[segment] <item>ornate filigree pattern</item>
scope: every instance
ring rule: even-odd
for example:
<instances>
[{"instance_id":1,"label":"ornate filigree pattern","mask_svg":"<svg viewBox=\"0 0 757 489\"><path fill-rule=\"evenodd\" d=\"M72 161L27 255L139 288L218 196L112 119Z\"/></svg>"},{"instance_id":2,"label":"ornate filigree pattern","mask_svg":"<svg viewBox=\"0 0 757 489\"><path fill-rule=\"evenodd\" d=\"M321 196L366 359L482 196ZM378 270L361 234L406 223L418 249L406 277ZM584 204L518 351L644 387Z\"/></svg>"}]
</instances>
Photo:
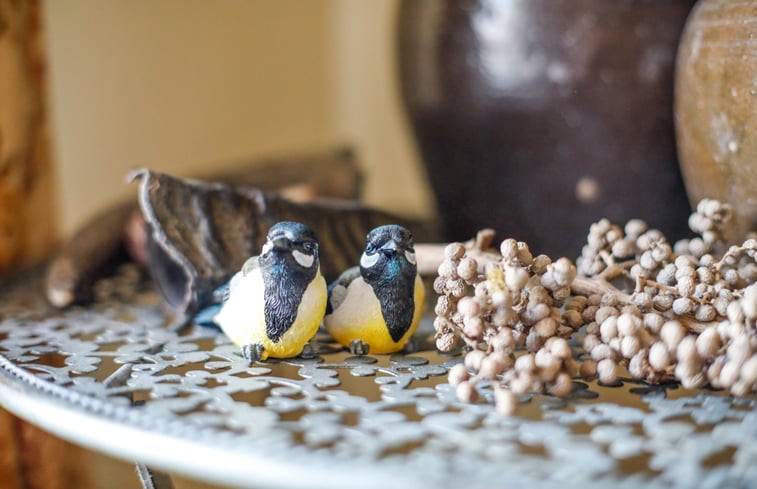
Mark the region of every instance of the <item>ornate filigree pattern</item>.
<instances>
[{"instance_id":1,"label":"ornate filigree pattern","mask_svg":"<svg viewBox=\"0 0 757 489\"><path fill-rule=\"evenodd\" d=\"M0 306L0 353L34 377L131 413L123 423L151 418L172 423L177 436L225 444L230 451L263 450L296 464L303 459L337 471L340 464L363 465L370 470L422 475L443 488L462 483L475 486L605 486L692 487L746 486L757 482L757 408L755 399L734 399L721 393L685 391L673 385L651 387L628 380L614 387L578 382L571 397L565 400L544 396L523 396L515 417L502 417L494 411L489 387L478 385L483 402L472 404L459 403L444 374L461 359L422 348L418 353L354 357L319 335L315 342L316 356L246 365L237 348L216 330L191 326L176 333L169 328L172 319L163 312L157 298L145 283L134 286L134 273L124 273L99 285L98 304L59 312L48 310L40 299L32 299L35 282L19 283L4 292Z\"/></svg>"}]
</instances>

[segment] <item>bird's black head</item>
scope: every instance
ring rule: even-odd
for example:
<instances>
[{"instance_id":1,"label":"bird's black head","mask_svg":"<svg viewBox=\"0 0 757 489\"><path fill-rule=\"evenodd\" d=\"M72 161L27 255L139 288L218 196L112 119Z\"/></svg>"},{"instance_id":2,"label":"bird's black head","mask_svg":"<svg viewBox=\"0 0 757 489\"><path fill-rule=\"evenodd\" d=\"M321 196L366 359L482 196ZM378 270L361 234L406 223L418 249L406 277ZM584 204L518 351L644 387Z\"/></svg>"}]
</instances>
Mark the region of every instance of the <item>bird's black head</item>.
<instances>
[{"instance_id":1,"label":"bird's black head","mask_svg":"<svg viewBox=\"0 0 757 489\"><path fill-rule=\"evenodd\" d=\"M390 281L401 275L414 278L417 270L412 234L402 226L396 225L384 225L374 229L366 236L366 248L360 259L361 274L367 279L372 277Z\"/></svg>"},{"instance_id":2,"label":"bird's black head","mask_svg":"<svg viewBox=\"0 0 757 489\"><path fill-rule=\"evenodd\" d=\"M265 268L272 266L283 267L292 271L302 270L315 271L319 267L318 244L315 232L307 226L301 223L289 221L278 222L271 227L267 235L260 257L261 266Z\"/></svg>"},{"instance_id":3,"label":"bird's black head","mask_svg":"<svg viewBox=\"0 0 757 489\"><path fill-rule=\"evenodd\" d=\"M264 312L266 323L266 335L274 342L278 342L295 321L298 309L304 293L317 274L319 265L317 239L313 230L306 225L296 222L284 221L276 224L270 228L259 259L260 268L264 286L265 302Z\"/></svg>"}]
</instances>

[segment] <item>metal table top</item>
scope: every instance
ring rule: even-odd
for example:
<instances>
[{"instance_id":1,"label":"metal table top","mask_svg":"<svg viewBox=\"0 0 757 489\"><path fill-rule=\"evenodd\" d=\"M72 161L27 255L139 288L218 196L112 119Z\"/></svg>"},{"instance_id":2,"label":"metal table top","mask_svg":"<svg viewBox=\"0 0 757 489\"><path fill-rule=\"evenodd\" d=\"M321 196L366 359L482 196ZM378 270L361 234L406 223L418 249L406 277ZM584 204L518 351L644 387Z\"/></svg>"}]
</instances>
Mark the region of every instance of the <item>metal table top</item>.
<instances>
[{"instance_id":1,"label":"metal table top","mask_svg":"<svg viewBox=\"0 0 757 489\"><path fill-rule=\"evenodd\" d=\"M495 413L490 386L478 385L482 400L474 404L460 403L446 380L446 370L461 360L460 356L438 354L428 342L418 353L354 357L319 334L316 357L266 361L248 367L235 346L216 330L194 326L175 331L154 290L129 267L98 284L95 304L61 311L52 310L42 301L39 274L31 273L0 287L0 404L21 417L71 441L108 454L212 482L243 487L385 487L399 482L407 486L444 488L537 487L757 487L757 399L737 399L720 392L683 390L676 385L650 386L625 378L614 387L577 381L573 395L565 400L539 395L522 397L515 416L506 418Z\"/></svg>"}]
</instances>

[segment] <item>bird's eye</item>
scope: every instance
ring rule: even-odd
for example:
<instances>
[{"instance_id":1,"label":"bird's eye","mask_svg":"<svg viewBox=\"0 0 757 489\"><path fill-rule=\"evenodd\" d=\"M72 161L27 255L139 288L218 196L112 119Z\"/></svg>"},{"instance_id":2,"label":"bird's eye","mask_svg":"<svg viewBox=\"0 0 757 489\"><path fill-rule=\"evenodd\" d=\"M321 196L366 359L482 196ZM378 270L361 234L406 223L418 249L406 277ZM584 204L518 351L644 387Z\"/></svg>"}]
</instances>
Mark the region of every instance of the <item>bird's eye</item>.
<instances>
[{"instance_id":1,"label":"bird's eye","mask_svg":"<svg viewBox=\"0 0 757 489\"><path fill-rule=\"evenodd\" d=\"M366 245L366 253L370 255L376 252L376 248L374 244L370 243Z\"/></svg>"},{"instance_id":2,"label":"bird's eye","mask_svg":"<svg viewBox=\"0 0 757 489\"><path fill-rule=\"evenodd\" d=\"M312 253L314 249L314 243L310 242L303 242L301 246L304 252L308 253Z\"/></svg>"}]
</instances>

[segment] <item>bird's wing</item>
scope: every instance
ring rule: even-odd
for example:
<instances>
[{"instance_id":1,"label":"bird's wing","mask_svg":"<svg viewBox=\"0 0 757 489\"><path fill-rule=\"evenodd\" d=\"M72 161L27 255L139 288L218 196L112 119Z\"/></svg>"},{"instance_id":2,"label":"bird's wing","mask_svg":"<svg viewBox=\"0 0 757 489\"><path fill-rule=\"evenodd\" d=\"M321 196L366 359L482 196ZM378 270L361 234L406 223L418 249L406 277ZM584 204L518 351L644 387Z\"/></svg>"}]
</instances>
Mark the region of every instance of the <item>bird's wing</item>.
<instances>
[{"instance_id":1,"label":"bird's wing","mask_svg":"<svg viewBox=\"0 0 757 489\"><path fill-rule=\"evenodd\" d=\"M244 263L240 271L236 273L226 285L216 290L223 292L221 303L227 302L230 296L238 286L242 278L249 275L259 268L259 261L258 256L253 256Z\"/></svg>"},{"instance_id":2,"label":"bird's wing","mask_svg":"<svg viewBox=\"0 0 757 489\"><path fill-rule=\"evenodd\" d=\"M326 314L330 314L340 306L346 296L347 288L351 282L360 276L360 268L356 266L346 270L333 282L328 286L328 295L329 297Z\"/></svg>"},{"instance_id":3,"label":"bird's wing","mask_svg":"<svg viewBox=\"0 0 757 489\"><path fill-rule=\"evenodd\" d=\"M252 273L259 268L259 256L254 256L246 260L241 269L241 273L246 276Z\"/></svg>"}]
</instances>

